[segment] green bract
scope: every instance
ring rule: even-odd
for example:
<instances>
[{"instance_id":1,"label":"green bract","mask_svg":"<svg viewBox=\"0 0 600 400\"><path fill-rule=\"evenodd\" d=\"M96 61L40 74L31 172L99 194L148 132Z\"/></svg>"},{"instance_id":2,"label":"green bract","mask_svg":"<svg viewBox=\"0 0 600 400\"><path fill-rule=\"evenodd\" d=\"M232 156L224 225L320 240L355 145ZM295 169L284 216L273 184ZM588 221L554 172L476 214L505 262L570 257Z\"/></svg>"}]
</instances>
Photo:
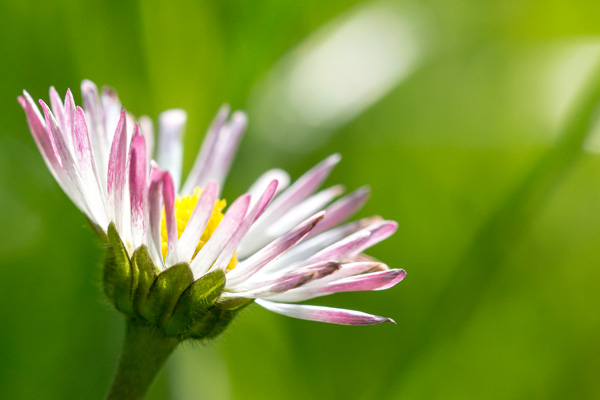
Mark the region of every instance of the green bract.
<instances>
[{"instance_id":1,"label":"green bract","mask_svg":"<svg viewBox=\"0 0 600 400\"><path fill-rule=\"evenodd\" d=\"M147 247L143 245L136 249L132 257L129 257L113 223L110 223L106 237L108 249L104 267L104 289L107 296L120 312L144 325L161 329L165 335L183 340L188 339L207 339L216 337L225 329L240 309L251 303L253 299L246 299L219 301L225 285L225 273L220 269L211 271L194 282L192 271L187 263L179 263L161 272L150 257Z\"/></svg>"}]
</instances>

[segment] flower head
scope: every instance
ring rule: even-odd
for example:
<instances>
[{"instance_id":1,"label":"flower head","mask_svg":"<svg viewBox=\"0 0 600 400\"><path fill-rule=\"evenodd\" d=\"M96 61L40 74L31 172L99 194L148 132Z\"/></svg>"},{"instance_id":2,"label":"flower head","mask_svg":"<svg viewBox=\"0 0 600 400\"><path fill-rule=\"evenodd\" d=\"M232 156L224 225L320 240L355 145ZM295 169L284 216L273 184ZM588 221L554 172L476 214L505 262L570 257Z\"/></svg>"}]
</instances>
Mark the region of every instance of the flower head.
<instances>
[{"instance_id":1,"label":"flower head","mask_svg":"<svg viewBox=\"0 0 600 400\"><path fill-rule=\"evenodd\" d=\"M219 196L247 122L246 114L222 106L209 128L198 156L187 178L182 182L182 137L187 117L183 110L168 110L159 115L157 147L155 143L152 121L147 117L136 118L126 112L114 91L106 87L99 93L93 82L83 81L82 86L83 108L76 106L71 92L67 91L64 102L54 88L50 89L50 108L40 99L42 114L27 91L18 100L25 111L30 130L50 171L66 194L87 217L110 246L105 268L105 291L121 312L162 328L168 335L200 338L213 337L222 331L238 310L254 301L268 310L296 318L348 325L369 325L393 320L356 311L298 304L294 303L338 292L388 289L405 277L403 269L390 269L384 264L363 254L365 250L394 233L398 224L375 217L346 222L366 201L369 191L363 187L338 199L344 188L336 186L317 192L341 157L336 154L328 157L290 185L289 175L277 169L265 172L248 190L229 205Z\"/></svg>"}]
</instances>

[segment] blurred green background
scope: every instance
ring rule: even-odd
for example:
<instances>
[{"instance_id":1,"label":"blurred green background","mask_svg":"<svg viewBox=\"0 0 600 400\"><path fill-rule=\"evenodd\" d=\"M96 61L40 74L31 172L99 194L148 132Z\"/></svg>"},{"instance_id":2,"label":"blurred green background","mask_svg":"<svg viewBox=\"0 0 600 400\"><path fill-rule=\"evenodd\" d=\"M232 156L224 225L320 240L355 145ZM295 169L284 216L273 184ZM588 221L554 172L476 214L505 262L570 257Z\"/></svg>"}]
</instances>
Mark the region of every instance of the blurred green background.
<instances>
[{"instance_id":1,"label":"blurred green background","mask_svg":"<svg viewBox=\"0 0 600 400\"><path fill-rule=\"evenodd\" d=\"M46 98L50 84L63 93L70 86L79 102L79 83L85 78L115 87L127 109L135 114L156 117L161 110L177 106L189 111L184 167L189 170L209 120L223 101L249 111L250 123L224 193L230 199L241 194L264 169L281 166L295 177L332 152L341 152L344 158L328 182L345 184L349 190L369 183L373 196L359 216L378 214L399 221L399 232L368 253L408 272L406 280L385 292L344 294L318 299L312 303L362 310L395 318L398 326L344 327L290 319L253 306L239 316L229 331L213 344L185 344L177 350L151 390L151 399L465 399L600 398L600 295L600 208L600 143L584 129L564 129L577 98L588 86L600 59L600 4L594 0L554 0L294 1L160 2L159 1L0 1L0 105L3 110L0 137L0 399L98 399L104 397L124 334L121 318L103 298L100 288L103 249L84 219L53 180L35 146L16 98L24 87L36 98Z\"/></svg>"}]
</instances>

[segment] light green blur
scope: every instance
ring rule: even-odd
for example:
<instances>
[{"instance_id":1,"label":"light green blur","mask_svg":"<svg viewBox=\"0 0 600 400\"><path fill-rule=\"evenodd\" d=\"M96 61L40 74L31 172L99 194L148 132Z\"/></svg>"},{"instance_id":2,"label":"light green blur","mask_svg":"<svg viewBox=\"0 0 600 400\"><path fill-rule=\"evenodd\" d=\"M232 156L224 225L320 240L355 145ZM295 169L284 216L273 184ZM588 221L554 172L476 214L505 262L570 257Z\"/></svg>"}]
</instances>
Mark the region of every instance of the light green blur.
<instances>
[{"instance_id":1,"label":"light green blur","mask_svg":"<svg viewBox=\"0 0 600 400\"><path fill-rule=\"evenodd\" d=\"M186 344L177 349L151 391L150 399L404 399L600 399L600 139L580 136L584 129L568 122L590 85L600 58L600 6L597 1L500 0L352 1L97 1L60 0L49 2L0 0L0 390L0 399L99 399L108 387L124 333L122 318L103 297L101 285L102 246L82 215L56 185L33 142L16 98L25 87L33 97L47 99L50 84L63 94L69 86L80 102L79 85L84 78L115 87L129 112L155 117L166 108L179 107L188 111L184 170L189 170L209 120L223 102L248 111L250 124L224 191L229 203L266 169L281 166L294 178L331 153L340 152L343 157L327 184L343 183L349 191L368 183L373 195L358 217L377 214L399 222L399 232L367 253L409 273L403 282L389 291L334 295L311 303L356 309L396 319L398 326L344 327L290 319L251 305L214 344Z\"/></svg>"}]
</instances>

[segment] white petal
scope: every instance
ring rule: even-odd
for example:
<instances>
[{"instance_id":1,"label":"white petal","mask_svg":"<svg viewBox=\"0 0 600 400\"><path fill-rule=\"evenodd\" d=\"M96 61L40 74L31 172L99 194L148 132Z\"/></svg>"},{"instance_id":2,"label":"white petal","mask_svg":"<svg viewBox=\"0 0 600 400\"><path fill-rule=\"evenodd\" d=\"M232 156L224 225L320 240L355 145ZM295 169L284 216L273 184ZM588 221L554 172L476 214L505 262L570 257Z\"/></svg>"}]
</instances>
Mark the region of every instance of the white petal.
<instances>
[{"instance_id":1,"label":"white petal","mask_svg":"<svg viewBox=\"0 0 600 400\"><path fill-rule=\"evenodd\" d=\"M175 186L175 192L178 192L181 182L181 174L183 154L182 141L182 137L187 119L187 113L180 109L174 109L165 111L159 115L159 144L157 150L157 161L161 169L169 171Z\"/></svg>"},{"instance_id":2,"label":"white petal","mask_svg":"<svg viewBox=\"0 0 600 400\"><path fill-rule=\"evenodd\" d=\"M266 233L268 229L295 206L314 193L327 177L332 169L339 161L341 157L336 153L321 162L303 175L286 190L281 193L273 202L260 219L254 224L245 241L241 244L241 251L244 256L250 254L273 239Z\"/></svg>"},{"instance_id":3,"label":"white petal","mask_svg":"<svg viewBox=\"0 0 600 400\"><path fill-rule=\"evenodd\" d=\"M283 255L291 248L303 240L316 225L323 219L324 212L316 214L287 233L269 244L248 258L240 262L234 270L230 271L227 275L227 286L234 286L251 277L262 268Z\"/></svg>"},{"instance_id":4,"label":"white petal","mask_svg":"<svg viewBox=\"0 0 600 400\"><path fill-rule=\"evenodd\" d=\"M252 196L253 202L257 201L260 196L265 190L271 181L275 180L278 182L277 189L275 195L279 194L282 191L289 185L290 179L289 174L283 170L279 169L271 169L262 174L251 186L247 192Z\"/></svg>"},{"instance_id":5,"label":"white petal","mask_svg":"<svg viewBox=\"0 0 600 400\"><path fill-rule=\"evenodd\" d=\"M386 318L357 311L318 306L291 304L273 302L257 298L256 303L270 311L294 318L344 325L371 325L386 322L396 323L390 318Z\"/></svg>"},{"instance_id":6,"label":"white petal","mask_svg":"<svg viewBox=\"0 0 600 400\"><path fill-rule=\"evenodd\" d=\"M142 134L145 137L147 158L148 166L153 158L155 144L154 135L154 130L153 123L151 118L147 116L141 116L139 119L139 123Z\"/></svg>"},{"instance_id":7,"label":"white petal","mask_svg":"<svg viewBox=\"0 0 600 400\"><path fill-rule=\"evenodd\" d=\"M190 262L207 224L212 214L218 190L218 185L214 182L209 182L193 210L189 220L180 238L179 258L179 262Z\"/></svg>"},{"instance_id":8,"label":"white petal","mask_svg":"<svg viewBox=\"0 0 600 400\"><path fill-rule=\"evenodd\" d=\"M293 208L266 230L265 235L272 238L279 236L288 231L299 223L315 213L324 209L326 205L330 203L335 198L345 191L343 185L336 185L311 196ZM327 215L324 220L324 222L327 218Z\"/></svg>"},{"instance_id":9,"label":"white petal","mask_svg":"<svg viewBox=\"0 0 600 400\"><path fill-rule=\"evenodd\" d=\"M334 229L322 233L310 239L311 233L307 234L307 239L289 251L273 264L272 268L276 269L302 261L315 254L327 247L360 230L378 227L382 221L380 217L371 217L349 223Z\"/></svg>"},{"instance_id":10,"label":"white petal","mask_svg":"<svg viewBox=\"0 0 600 400\"><path fill-rule=\"evenodd\" d=\"M218 139L219 132L224 125L230 112L230 107L224 104L218 111L207 132L198 155L181 191L182 195L191 195L196 187L201 187L210 180L207 175L214 158Z\"/></svg>"},{"instance_id":11,"label":"white petal","mask_svg":"<svg viewBox=\"0 0 600 400\"><path fill-rule=\"evenodd\" d=\"M206 272L210 269L217 258L228 244L232 237L239 227L243 220L250 202L250 196L246 194L238 198L228 209L219 225L208 241L192 261L190 265L195 278L202 276Z\"/></svg>"}]
</instances>

